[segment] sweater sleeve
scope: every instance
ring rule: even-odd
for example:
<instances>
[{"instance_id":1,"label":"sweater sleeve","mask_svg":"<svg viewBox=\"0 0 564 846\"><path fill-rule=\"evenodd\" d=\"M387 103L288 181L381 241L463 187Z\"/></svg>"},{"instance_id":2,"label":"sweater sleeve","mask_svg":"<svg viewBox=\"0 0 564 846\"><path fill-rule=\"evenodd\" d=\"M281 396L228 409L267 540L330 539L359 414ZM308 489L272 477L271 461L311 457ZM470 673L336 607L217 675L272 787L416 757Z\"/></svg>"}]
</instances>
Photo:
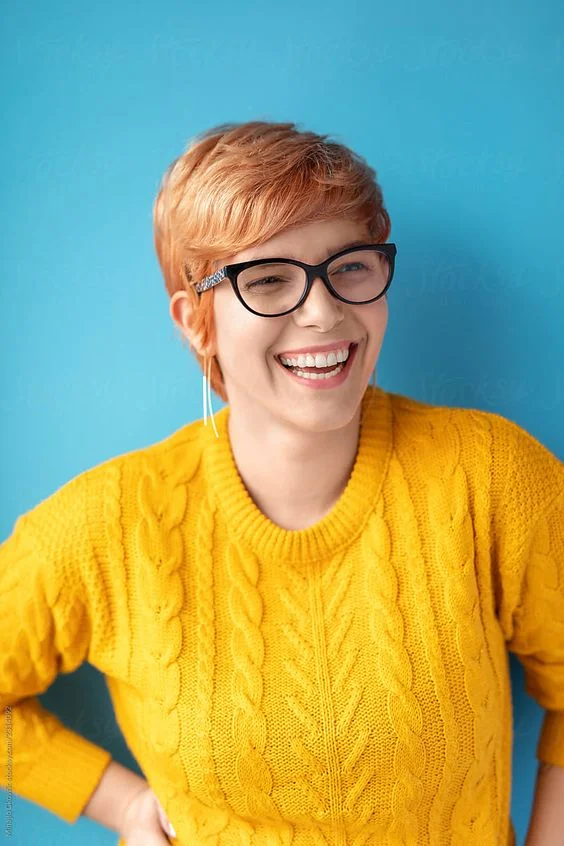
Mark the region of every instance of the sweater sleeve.
<instances>
[{"instance_id":1,"label":"sweater sleeve","mask_svg":"<svg viewBox=\"0 0 564 846\"><path fill-rule=\"evenodd\" d=\"M538 760L564 767L564 464L542 444L524 429L504 418L498 418L499 427L494 448L494 480L499 479L499 497L495 498L493 515L496 594L498 614L508 649L518 657L524 668L526 692L546 710L536 754Z\"/></svg>"},{"instance_id":2,"label":"sweater sleeve","mask_svg":"<svg viewBox=\"0 0 564 846\"><path fill-rule=\"evenodd\" d=\"M11 534L0 546L0 705L4 714L0 740L0 786L41 806L70 823L77 820L111 759L111 754L64 725L57 716L43 707L37 695L47 690L59 673L71 673L87 659L91 628L86 594L79 566L93 557L88 531L87 474L80 474L15 521Z\"/></svg>"}]
</instances>

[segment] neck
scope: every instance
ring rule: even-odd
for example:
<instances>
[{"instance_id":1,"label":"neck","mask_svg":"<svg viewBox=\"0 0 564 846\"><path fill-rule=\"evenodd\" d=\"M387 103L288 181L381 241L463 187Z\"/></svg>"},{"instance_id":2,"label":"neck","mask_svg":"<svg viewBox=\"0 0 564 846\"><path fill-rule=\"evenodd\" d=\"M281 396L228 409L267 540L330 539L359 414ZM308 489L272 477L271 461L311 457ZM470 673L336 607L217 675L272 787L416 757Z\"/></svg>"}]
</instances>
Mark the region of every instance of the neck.
<instances>
[{"instance_id":1,"label":"neck","mask_svg":"<svg viewBox=\"0 0 564 846\"><path fill-rule=\"evenodd\" d=\"M270 417L266 419L254 410L245 411L231 407L228 428L232 451L239 474L249 494L257 506L272 522L287 530L300 530L317 522L331 510L345 489L354 465L358 446L361 411L360 404L352 419L343 427L323 432L307 432Z\"/></svg>"}]
</instances>

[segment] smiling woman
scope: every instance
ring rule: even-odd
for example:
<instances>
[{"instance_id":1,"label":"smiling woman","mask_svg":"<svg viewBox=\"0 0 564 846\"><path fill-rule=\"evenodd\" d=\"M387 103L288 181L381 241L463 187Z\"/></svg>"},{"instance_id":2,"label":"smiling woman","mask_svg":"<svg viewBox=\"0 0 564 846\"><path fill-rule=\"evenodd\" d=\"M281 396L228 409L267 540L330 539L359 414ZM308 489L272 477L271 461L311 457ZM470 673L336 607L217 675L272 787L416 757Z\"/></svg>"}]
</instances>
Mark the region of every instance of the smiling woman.
<instances>
[{"instance_id":1,"label":"smiling woman","mask_svg":"<svg viewBox=\"0 0 564 846\"><path fill-rule=\"evenodd\" d=\"M78 475L22 516L0 548L0 703L10 709L10 763L17 792L72 823L83 813L120 833L120 846L231 846L287 846L515 844L510 812L512 733L508 649L523 661L528 691L547 712L536 755L550 770L542 791L554 811L564 759L564 464L523 428L493 412L428 404L370 384L385 337L396 247L387 241L391 225L373 169L346 147L287 123L254 122L218 126L196 139L167 171L154 205L155 243L170 302L170 315L203 369L204 398L213 390L227 403L208 428L206 414L147 447L119 455ZM86 659L105 674L119 725L145 776L138 777L44 710L36 697L61 672L70 672ZM545 813L535 846L557 819Z\"/></svg>"},{"instance_id":2,"label":"smiling woman","mask_svg":"<svg viewBox=\"0 0 564 846\"><path fill-rule=\"evenodd\" d=\"M358 225L371 241L383 243L388 239L391 226L375 171L349 148L312 132L298 131L294 124L253 121L242 124L225 124L202 133L166 171L154 207L155 245L169 297L183 291L192 307L190 340L200 366L205 367L205 355L210 355L210 387L226 402L227 396L220 365L211 350L216 339L217 326L213 318L215 290L199 298L194 290L195 284L237 256L240 261L269 257L269 240L281 232L306 223L343 218ZM325 254L316 254L313 258L320 261L350 243L362 243L363 238L348 238L337 230L336 237ZM300 259L301 253L290 237L285 258Z\"/></svg>"}]
</instances>

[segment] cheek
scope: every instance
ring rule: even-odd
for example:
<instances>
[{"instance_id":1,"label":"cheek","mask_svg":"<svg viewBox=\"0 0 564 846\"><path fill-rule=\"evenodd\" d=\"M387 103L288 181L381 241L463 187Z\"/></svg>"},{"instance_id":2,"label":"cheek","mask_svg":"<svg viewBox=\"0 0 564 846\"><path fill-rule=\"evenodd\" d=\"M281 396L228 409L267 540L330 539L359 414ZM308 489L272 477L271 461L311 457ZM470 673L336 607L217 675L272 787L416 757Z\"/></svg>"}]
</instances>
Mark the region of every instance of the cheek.
<instances>
[{"instance_id":1,"label":"cheek","mask_svg":"<svg viewBox=\"0 0 564 846\"><path fill-rule=\"evenodd\" d=\"M214 313L213 317L216 333L216 344L218 357L226 364L229 370L230 363L235 363L238 356L243 355L248 344L249 330L250 322L243 308L236 299L231 290L226 288L220 292L218 291L214 305Z\"/></svg>"},{"instance_id":2,"label":"cheek","mask_svg":"<svg viewBox=\"0 0 564 846\"><path fill-rule=\"evenodd\" d=\"M373 317L374 332L381 336L386 328L388 317L388 306L386 296L374 304L375 309Z\"/></svg>"},{"instance_id":3,"label":"cheek","mask_svg":"<svg viewBox=\"0 0 564 846\"><path fill-rule=\"evenodd\" d=\"M365 358L364 366L366 367L368 373L370 373L376 364L381 350L387 325L388 315L388 307L385 298L373 304L366 306L363 315L359 317L366 331L366 347L364 352Z\"/></svg>"},{"instance_id":4,"label":"cheek","mask_svg":"<svg viewBox=\"0 0 564 846\"><path fill-rule=\"evenodd\" d=\"M258 317L245 313L240 304L236 303L234 305L222 310L216 317L216 346L218 359L223 371L234 375L235 379L239 375L257 371L265 366L276 366L272 353L277 347L277 341L280 331Z\"/></svg>"},{"instance_id":5,"label":"cheek","mask_svg":"<svg viewBox=\"0 0 564 846\"><path fill-rule=\"evenodd\" d=\"M387 297L384 297L382 303L381 314L380 318L381 320L381 328L383 332L387 326L388 318L388 306Z\"/></svg>"},{"instance_id":6,"label":"cheek","mask_svg":"<svg viewBox=\"0 0 564 846\"><path fill-rule=\"evenodd\" d=\"M356 311L356 316L358 324L364 327L367 335L369 344L379 343L379 341L386 328L388 317L388 305L385 297L372 304L359 307Z\"/></svg>"}]
</instances>

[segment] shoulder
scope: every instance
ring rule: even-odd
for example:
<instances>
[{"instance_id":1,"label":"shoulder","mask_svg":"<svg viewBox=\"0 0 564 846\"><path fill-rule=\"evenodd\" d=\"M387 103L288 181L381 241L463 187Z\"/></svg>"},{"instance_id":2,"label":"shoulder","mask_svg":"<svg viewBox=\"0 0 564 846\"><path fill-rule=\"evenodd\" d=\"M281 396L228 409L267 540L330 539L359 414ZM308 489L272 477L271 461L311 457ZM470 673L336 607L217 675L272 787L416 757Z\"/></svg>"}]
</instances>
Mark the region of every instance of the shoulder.
<instances>
[{"instance_id":1,"label":"shoulder","mask_svg":"<svg viewBox=\"0 0 564 846\"><path fill-rule=\"evenodd\" d=\"M189 480L199 465L202 449L202 442L200 420L179 428L163 438L144 446L112 456L80 472L61 484L46 496L38 500L34 506L18 517L15 524L22 523L36 529L39 536L44 536L48 528L50 536L55 531L62 536L77 535L79 531L97 536L103 524L111 523L113 512L119 511L122 501L135 499L139 484L144 480L158 489L169 484L180 477L184 481Z\"/></svg>"},{"instance_id":2,"label":"shoulder","mask_svg":"<svg viewBox=\"0 0 564 846\"><path fill-rule=\"evenodd\" d=\"M202 437L200 421L195 421L180 427L163 437L144 446L120 453L101 462L81 473L74 481L82 478L82 483L95 491L119 478L126 484L132 482L141 476L150 475L164 483L179 476L190 478L200 462L204 439Z\"/></svg>"},{"instance_id":3,"label":"shoulder","mask_svg":"<svg viewBox=\"0 0 564 846\"><path fill-rule=\"evenodd\" d=\"M503 425L504 417L480 409L432 403L394 392L388 392L396 438L402 437L433 441L442 436L448 436L449 429L452 429L451 436L458 433L462 439L488 434L492 437L498 419Z\"/></svg>"},{"instance_id":4,"label":"shoulder","mask_svg":"<svg viewBox=\"0 0 564 846\"><path fill-rule=\"evenodd\" d=\"M489 436L492 450L497 452L501 458L503 453L507 453L507 458L525 454L548 457L551 464L555 461L561 464L554 454L524 427L499 413L471 407L452 406L427 402L397 393L388 392L393 414L394 423L404 429L428 431L431 435L434 429L441 430L448 426L454 426L465 435L471 434Z\"/></svg>"},{"instance_id":5,"label":"shoulder","mask_svg":"<svg viewBox=\"0 0 564 846\"><path fill-rule=\"evenodd\" d=\"M535 513L550 504L564 490L564 462L523 426L501 414L477 408L433 404L399 394L390 393L394 425L394 441L398 450L416 447L421 455L430 455L443 462L448 455L459 456L469 477L474 478L491 490L493 507L500 507L504 500L509 500L524 512Z\"/></svg>"}]
</instances>

